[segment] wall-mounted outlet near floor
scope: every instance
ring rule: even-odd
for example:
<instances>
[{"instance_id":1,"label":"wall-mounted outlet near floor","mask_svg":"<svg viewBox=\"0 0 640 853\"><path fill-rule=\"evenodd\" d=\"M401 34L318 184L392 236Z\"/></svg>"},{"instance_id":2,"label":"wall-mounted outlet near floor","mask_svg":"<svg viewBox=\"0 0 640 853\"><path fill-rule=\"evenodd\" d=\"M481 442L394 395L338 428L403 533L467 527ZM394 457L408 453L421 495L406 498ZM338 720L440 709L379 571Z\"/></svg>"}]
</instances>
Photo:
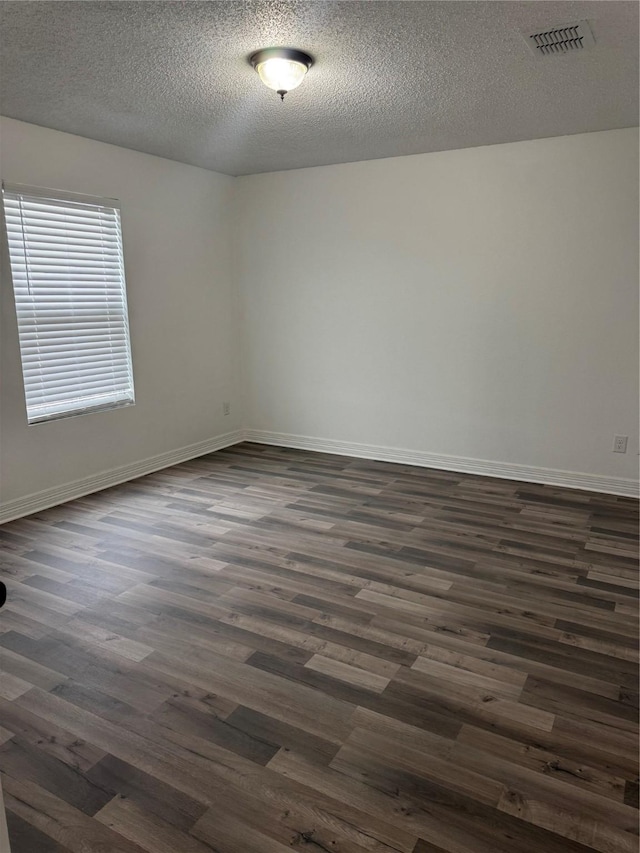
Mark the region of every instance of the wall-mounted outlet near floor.
<instances>
[{"instance_id":1,"label":"wall-mounted outlet near floor","mask_svg":"<svg viewBox=\"0 0 640 853\"><path fill-rule=\"evenodd\" d=\"M627 448L628 436L615 435L614 437L613 452L622 453L627 453Z\"/></svg>"},{"instance_id":2,"label":"wall-mounted outlet near floor","mask_svg":"<svg viewBox=\"0 0 640 853\"><path fill-rule=\"evenodd\" d=\"M223 402L222 406L223 410L223 415L226 416L230 415L231 407L230 402Z\"/></svg>"}]
</instances>

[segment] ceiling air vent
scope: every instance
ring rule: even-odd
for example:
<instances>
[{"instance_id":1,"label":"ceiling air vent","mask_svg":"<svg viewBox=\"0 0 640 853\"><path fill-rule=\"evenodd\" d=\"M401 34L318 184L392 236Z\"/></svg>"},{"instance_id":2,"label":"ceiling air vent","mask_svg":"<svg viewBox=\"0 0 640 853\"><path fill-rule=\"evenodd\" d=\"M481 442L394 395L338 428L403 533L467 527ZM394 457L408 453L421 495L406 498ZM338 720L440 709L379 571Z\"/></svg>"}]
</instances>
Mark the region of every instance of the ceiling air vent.
<instances>
[{"instance_id":1,"label":"ceiling air vent","mask_svg":"<svg viewBox=\"0 0 640 853\"><path fill-rule=\"evenodd\" d=\"M595 46L595 41L587 20L579 22L523 34L532 52L538 56L547 56L555 54L565 54L584 50Z\"/></svg>"}]
</instances>

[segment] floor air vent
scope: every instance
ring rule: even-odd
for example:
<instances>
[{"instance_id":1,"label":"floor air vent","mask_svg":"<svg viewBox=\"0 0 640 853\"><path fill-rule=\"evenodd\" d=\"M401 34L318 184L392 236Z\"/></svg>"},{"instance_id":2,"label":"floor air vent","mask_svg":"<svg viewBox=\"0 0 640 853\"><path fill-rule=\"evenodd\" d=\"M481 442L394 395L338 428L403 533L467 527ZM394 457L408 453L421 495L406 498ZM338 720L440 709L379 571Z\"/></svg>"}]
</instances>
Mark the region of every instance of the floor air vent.
<instances>
[{"instance_id":1,"label":"floor air vent","mask_svg":"<svg viewBox=\"0 0 640 853\"><path fill-rule=\"evenodd\" d=\"M584 50L595 46L595 41L587 20L575 23L538 31L534 33L527 33L523 34L532 52L538 56L547 56L555 54L564 54Z\"/></svg>"}]
</instances>

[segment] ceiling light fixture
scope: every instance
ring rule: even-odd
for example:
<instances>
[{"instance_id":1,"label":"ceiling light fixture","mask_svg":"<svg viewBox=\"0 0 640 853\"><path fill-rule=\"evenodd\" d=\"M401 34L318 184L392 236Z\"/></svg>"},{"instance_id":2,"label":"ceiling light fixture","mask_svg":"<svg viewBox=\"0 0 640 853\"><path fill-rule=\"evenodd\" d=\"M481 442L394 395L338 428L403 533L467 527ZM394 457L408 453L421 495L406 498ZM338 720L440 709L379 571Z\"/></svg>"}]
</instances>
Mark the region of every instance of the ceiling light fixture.
<instances>
[{"instance_id":1,"label":"ceiling light fixture","mask_svg":"<svg viewBox=\"0 0 640 853\"><path fill-rule=\"evenodd\" d=\"M262 82L268 87L276 91L283 101L285 94L300 85L306 73L313 63L311 56L299 50L292 48L266 48L258 51L251 56L249 61L258 74Z\"/></svg>"}]
</instances>

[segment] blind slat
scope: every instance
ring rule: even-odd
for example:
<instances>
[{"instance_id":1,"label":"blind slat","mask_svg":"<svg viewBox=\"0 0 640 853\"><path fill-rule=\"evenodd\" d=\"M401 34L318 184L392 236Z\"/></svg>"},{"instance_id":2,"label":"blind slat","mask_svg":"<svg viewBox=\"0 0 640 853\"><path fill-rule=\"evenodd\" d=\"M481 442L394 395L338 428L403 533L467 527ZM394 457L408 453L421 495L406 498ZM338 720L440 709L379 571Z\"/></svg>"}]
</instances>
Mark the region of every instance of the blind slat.
<instances>
[{"instance_id":1,"label":"blind slat","mask_svg":"<svg viewBox=\"0 0 640 853\"><path fill-rule=\"evenodd\" d=\"M107 373L128 373L128 364L126 358L111 359L109 353L105 353L101 359L92 360L89 366L82 367L72 364L57 364L44 361L39 363L33 362L25 367L23 373L25 384L32 384L43 381L43 374L47 383L65 380L69 378L78 383L92 380ZM108 360L105 356L109 356Z\"/></svg>"},{"instance_id":2,"label":"blind slat","mask_svg":"<svg viewBox=\"0 0 640 853\"><path fill-rule=\"evenodd\" d=\"M118 202L39 189L4 185L3 198L16 308L28 422L33 423L132 403L134 398L119 207Z\"/></svg>"},{"instance_id":3,"label":"blind slat","mask_svg":"<svg viewBox=\"0 0 640 853\"><path fill-rule=\"evenodd\" d=\"M72 364L53 365L47 362L33 363L24 368L24 377L25 383L41 382L43 369L47 371L47 383L66 381L71 377L75 377L77 383L85 381L108 374L127 374L127 362L125 357L117 360L103 358L102 360L94 359L89 367L80 368L76 365Z\"/></svg>"},{"instance_id":4,"label":"blind slat","mask_svg":"<svg viewBox=\"0 0 640 853\"><path fill-rule=\"evenodd\" d=\"M105 352L110 351L116 353L120 351L126 352L126 348L123 344L119 345L110 343L105 347L101 347L99 342L78 343L74 341L72 347L62 349L54 345L48 344L44 345L40 344L37 349L30 353L25 352L22 359L24 363L28 364L32 361L43 359L50 359L58 362L69 361L73 362L80 358L88 357Z\"/></svg>"},{"instance_id":5,"label":"blind slat","mask_svg":"<svg viewBox=\"0 0 640 853\"><path fill-rule=\"evenodd\" d=\"M67 400L81 400L89 396L94 397L103 393L105 387L104 383L96 383L90 384L85 384L72 389L64 388L60 386L54 387L51 391L43 392L41 389L33 388L29 392L31 396L32 404L43 405L57 403ZM116 382L109 385L109 392L125 392L127 388L127 382Z\"/></svg>"}]
</instances>

